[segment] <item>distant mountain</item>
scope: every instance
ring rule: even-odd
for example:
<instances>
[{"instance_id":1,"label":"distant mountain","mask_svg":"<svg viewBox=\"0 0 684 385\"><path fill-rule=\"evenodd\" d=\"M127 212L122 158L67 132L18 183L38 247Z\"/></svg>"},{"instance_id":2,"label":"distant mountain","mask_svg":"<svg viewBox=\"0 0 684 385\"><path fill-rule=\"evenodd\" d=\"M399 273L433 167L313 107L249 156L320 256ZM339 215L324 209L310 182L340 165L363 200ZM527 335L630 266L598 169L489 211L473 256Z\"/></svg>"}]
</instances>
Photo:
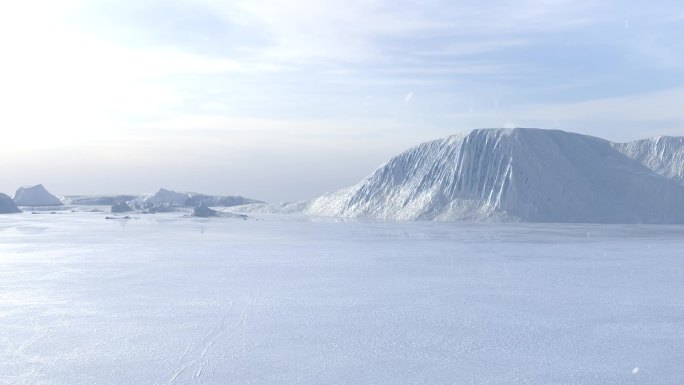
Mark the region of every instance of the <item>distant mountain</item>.
<instances>
[{"instance_id":1,"label":"distant mountain","mask_svg":"<svg viewBox=\"0 0 684 385\"><path fill-rule=\"evenodd\" d=\"M190 196L183 205L193 207L198 207L203 204L207 206L216 207L227 207L250 204L263 203L265 202L237 195L231 196L216 196L201 194L190 193Z\"/></svg>"},{"instance_id":2,"label":"distant mountain","mask_svg":"<svg viewBox=\"0 0 684 385\"><path fill-rule=\"evenodd\" d=\"M1 193L0 194L0 214L19 213L23 212L17 207L17 206L13 199L8 196L8 195Z\"/></svg>"},{"instance_id":3,"label":"distant mountain","mask_svg":"<svg viewBox=\"0 0 684 385\"><path fill-rule=\"evenodd\" d=\"M155 205L163 204L181 206L190 198L190 194L160 188L160 190L155 194L144 199L144 203Z\"/></svg>"},{"instance_id":4,"label":"distant mountain","mask_svg":"<svg viewBox=\"0 0 684 385\"><path fill-rule=\"evenodd\" d=\"M638 161L650 169L681 184L684 184L684 137L676 137L660 136L658 137L626 143L614 143L613 147L627 156Z\"/></svg>"},{"instance_id":5,"label":"distant mountain","mask_svg":"<svg viewBox=\"0 0 684 385\"><path fill-rule=\"evenodd\" d=\"M393 158L355 186L325 195L308 203L304 212L312 215L373 218L382 219L532 221L537 222L652 223L684 223L684 188L682 184L682 138L654 139L624 144L616 144L599 138L561 131L517 128L513 129L480 129L421 144Z\"/></svg>"},{"instance_id":6,"label":"distant mountain","mask_svg":"<svg viewBox=\"0 0 684 385\"><path fill-rule=\"evenodd\" d=\"M73 205L114 205L123 202L129 202L139 197L135 195L103 195L101 196L68 196L64 197L65 203Z\"/></svg>"},{"instance_id":7,"label":"distant mountain","mask_svg":"<svg viewBox=\"0 0 684 385\"><path fill-rule=\"evenodd\" d=\"M16 192L13 199L18 206L60 206L64 204L55 196L48 192L42 184L24 187L20 187Z\"/></svg>"},{"instance_id":8,"label":"distant mountain","mask_svg":"<svg viewBox=\"0 0 684 385\"><path fill-rule=\"evenodd\" d=\"M168 205L192 207L198 207L202 204L209 207L226 207L249 204L264 203L261 201L236 195L234 196L220 196L194 193L178 192L161 188L158 192L151 196L144 198L143 201L146 204L158 205L163 204Z\"/></svg>"}]
</instances>

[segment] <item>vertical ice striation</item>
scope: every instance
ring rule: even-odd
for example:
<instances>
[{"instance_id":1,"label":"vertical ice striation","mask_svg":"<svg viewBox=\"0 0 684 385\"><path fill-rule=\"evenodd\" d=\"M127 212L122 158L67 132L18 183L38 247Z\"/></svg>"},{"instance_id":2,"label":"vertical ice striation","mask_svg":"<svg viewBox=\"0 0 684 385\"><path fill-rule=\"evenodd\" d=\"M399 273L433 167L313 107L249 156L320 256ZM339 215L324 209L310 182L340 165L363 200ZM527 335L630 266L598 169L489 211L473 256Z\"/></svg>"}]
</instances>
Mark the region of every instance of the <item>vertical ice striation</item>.
<instances>
[{"instance_id":1,"label":"vertical ice striation","mask_svg":"<svg viewBox=\"0 0 684 385\"><path fill-rule=\"evenodd\" d=\"M660 136L653 138L626 143L618 143L612 144L615 148L627 156L638 161L657 173L684 185L684 137L676 137Z\"/></svg>"}]
</instances>

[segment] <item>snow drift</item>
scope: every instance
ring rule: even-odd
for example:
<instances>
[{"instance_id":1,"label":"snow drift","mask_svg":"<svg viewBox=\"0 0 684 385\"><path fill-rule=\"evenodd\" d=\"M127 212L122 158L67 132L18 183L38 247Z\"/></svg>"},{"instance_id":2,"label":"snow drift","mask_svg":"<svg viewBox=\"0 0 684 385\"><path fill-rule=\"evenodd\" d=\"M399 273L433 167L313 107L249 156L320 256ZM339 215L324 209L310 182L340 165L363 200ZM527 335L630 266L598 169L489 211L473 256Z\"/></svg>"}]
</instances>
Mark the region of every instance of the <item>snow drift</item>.
<instances>
[{"instance_id":1,"label":"snow drift","mask_svg":"<svg viewBox=\"0 0 684 385\"><path fill-rule=\"evenodd\" d=\"M682 171L682 141L680 137L663 145L654 140L619 145L599 138L561 131L517 128L513 129L480 129L421 144L393 158L355 186L322 196L308 203L305 213L313 215L409 220L492 220L550 222L648 223L684 223L684 187L681 183Z\"/></svg>"},{"instance_id":2,"label":"snow drift","mask_svg":"<svg viewBox=\"0 0 684 385\"><path fill-rule=\"evenodd\" d=\"M48 192L42 184L24 187L20 187L16 192L13 199L18 206L59 206L63 204L57 197Z\"/></svg>"},{"instance_id":3,"label":"snow drift","mask_svg":"<svg viewBox=\"0 0 684 385\"><path fill-rule=\"evenodd\" d=\"M0 214L16 213L20 213L22 212L17 206L13 200L8 195L1 193L0 194Z\"/></svg>"}]
</instances>

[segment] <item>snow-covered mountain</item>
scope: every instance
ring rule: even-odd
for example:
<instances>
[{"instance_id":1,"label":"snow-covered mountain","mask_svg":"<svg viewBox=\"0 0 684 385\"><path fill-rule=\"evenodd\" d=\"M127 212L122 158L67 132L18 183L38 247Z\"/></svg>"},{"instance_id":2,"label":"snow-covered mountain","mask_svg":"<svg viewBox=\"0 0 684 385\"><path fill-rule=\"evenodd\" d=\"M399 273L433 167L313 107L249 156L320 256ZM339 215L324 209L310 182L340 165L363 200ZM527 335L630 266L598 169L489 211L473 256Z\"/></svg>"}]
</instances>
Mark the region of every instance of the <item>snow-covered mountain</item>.
<instances>
[{"instance_id":1,"label":"snow-covered mountain","mask_svg":"<svg viewBox=\"0 0 684 385\"><path fill-rule=\"evenodd\" d=\"M19 206L59 206L63 204L57 197L48 192L42 184L32 186L20 187L16 192L13 198L14 202Z\"/></svg>"},{"instance_id":2,"label":"snow-covered mountain","mask_svg":"<svg viewBox=\"0 0 684 385\"><path fill-rule=\"evenodd\" d=\"M677 137L659 136L653 138L626 143L614 143L613 146L618 150L627 156L638 161L657 173L674 180L684 185L684 137Z\"/></svg>"},{"instance_id":3,"label":"snow-covered mountain","mask_svg":"<svg viewBox=\"0 0 684 385\"><path fill-rule=\"evenodd\" d=\"M16 205L14 201L8 195L1 193L0 194L0 214L19 213L23 212L16 206Z\"/></svg>"},{"instance_id":4,"label":"snow-covered mountain","mask_svg":"<svg viewBox=\"0 0 684 385\"><path fill-rule=\"evenodd\" d=\"M634 143L616 144L599 138L556 130L516 129L480 129L421 144L393 158L355 186L325 195L310 202L304 212L313 215L374 218L382 219L465 220L514 220L541 222L658 223L684 223L684 187L681 183L682 151L675 140L665 146Z\"/></svg>"}]
</instances>

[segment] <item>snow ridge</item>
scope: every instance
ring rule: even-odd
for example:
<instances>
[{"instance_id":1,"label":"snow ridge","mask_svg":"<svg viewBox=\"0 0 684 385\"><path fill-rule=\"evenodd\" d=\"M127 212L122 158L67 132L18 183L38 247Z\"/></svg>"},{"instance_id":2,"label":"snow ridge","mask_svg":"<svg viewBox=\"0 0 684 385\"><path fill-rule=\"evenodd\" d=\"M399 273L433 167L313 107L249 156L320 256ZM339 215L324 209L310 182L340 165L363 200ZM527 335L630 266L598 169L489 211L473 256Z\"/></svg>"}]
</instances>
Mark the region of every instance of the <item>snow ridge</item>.
<instances>
[{"instance_id":1,"label":"snow ridge","mask_svg":"<svg viewBox=\"0 0 684 385\"><path fill-rule=\"evenodd\" d=\"M408 220L476 220L554 222L641 223L684 223L684 186L653 171L655 167L667 168L667 159L642 164L637 157L625 156L614 143L598 138L556 130L516 128L512 129L480 129L421 144L392 159L355 186L325 195L310 202L305 212L312 215Z\"/></svg>"},{"instance_id":2,"label":"snow ridge","mask_svg":"<svg viewBox=\"0 0 684 385\"><path fill-rule=\"evenodd\" d=\"M684 185L684 137L680 137L658 136L653 138L636 141L628 143L614 143L613 146L619 151L629 157L638 161L655 172L666 177L674 180L683 185Z\"/></svg>"}]
</instances>

